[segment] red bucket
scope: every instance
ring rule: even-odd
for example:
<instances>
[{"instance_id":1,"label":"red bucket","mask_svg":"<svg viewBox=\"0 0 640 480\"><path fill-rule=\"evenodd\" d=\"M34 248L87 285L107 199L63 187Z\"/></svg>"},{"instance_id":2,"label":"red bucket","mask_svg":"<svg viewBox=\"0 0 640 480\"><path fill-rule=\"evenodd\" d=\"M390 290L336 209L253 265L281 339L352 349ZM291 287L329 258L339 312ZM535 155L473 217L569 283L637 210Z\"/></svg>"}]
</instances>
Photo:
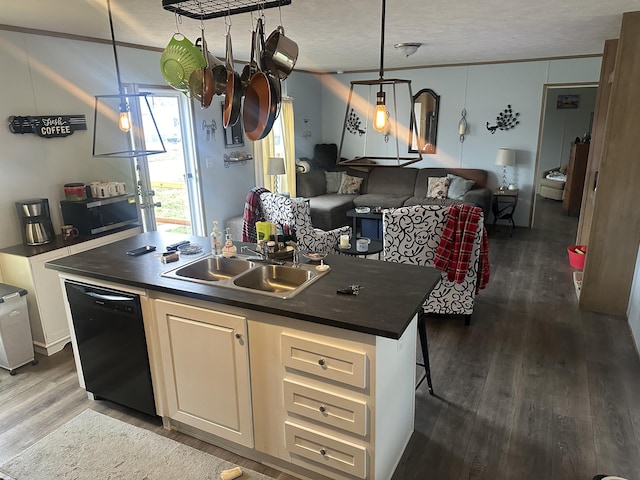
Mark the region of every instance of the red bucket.
<instances>
[{"instance_id":1,"label":"red bucket","mask_svg":"<svg viewBox=\"0 0 640 480\"><path fill-rule=\"evenodd\" d=\"M584 264L586 256L587 249L586 245L572 245L567 248L569 259L570 265L575 268L582 270L584 268Z\"/></svg>"}]
</instances>

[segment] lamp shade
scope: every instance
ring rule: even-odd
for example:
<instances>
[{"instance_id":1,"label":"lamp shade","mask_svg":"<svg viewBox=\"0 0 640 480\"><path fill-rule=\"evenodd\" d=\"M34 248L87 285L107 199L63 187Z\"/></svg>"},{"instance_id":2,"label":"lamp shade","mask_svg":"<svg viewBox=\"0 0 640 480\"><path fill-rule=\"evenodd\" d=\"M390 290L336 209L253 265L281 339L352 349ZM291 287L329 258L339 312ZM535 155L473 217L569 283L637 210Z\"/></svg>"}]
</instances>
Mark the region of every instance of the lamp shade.
<instances>
[{"instance_id":1,"label":"lamp shade","mask_svg":"<svg viewBox=\"0 0 640 480\"><path fill-rule=\"evenodd\" d=\"M285 167L284 158L278 157L269 157L267 164L267 175L281 175L285 174Z\"/></svg>"},{"instance_id":2,"label":"lamp shade","mask_svg":"<svg viewBox=\"0 0 640 480\"><path fill-rule=\"evenodd\" d=\"M507 166L515 166L515 150L503 148L500 148L498 151L495 162L496 165Z\"/></svg>"}]
</instances>

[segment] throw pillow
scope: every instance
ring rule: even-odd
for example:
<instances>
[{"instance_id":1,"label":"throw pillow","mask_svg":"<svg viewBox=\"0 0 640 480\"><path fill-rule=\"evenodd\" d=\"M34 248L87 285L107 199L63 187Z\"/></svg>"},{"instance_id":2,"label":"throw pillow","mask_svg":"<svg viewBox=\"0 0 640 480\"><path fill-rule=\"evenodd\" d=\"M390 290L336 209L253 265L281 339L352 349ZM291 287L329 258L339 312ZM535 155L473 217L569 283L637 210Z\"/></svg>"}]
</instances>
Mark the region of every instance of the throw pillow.
<instances>
[{"instance_id":1,"label":"throw pillow","mask_svg":"<svg viewBox=\"0 0 640 480\"><path fill-rule=\"evenodd\" d=\"M428 182L427 197L431 198L435 198L442 199L447 198L449 182L447 177L429 177Z\"/></svg>"},{"instance_id":2,"label":"throw pillow","mask_svg":"<svg viewBox=\"0 0 640 480\"><path fill-rule=\"evenodd\" d=\"M326 189L327 193L337 193L340 187L342 180L342 176L343 172L333 172L325 171L326 185Z\"/></svg>"},{"instance_id":3,"label":"throw pillow","mask_svg":"<svg viewBox=\"0 0 640 480\"><path fill-rule=\"evenodd\" d=\"M472 188L475 183L473 180L469 180L452 174L448 174L447 177L449 181L449 187L448 191L447 198L461 200L466 193Z\"/></svg>"},{"instance_id":4,"label":"throw pillow","mask_svg":"<svg viewBox=\"0 0 640 480\"><path fill-rule=\"evenodd\" d=\"M343 172L342 180L339 188L337 194L359 194L360 188L363 181L363 178L351 176Z\"/></svg>"}]
</instances>

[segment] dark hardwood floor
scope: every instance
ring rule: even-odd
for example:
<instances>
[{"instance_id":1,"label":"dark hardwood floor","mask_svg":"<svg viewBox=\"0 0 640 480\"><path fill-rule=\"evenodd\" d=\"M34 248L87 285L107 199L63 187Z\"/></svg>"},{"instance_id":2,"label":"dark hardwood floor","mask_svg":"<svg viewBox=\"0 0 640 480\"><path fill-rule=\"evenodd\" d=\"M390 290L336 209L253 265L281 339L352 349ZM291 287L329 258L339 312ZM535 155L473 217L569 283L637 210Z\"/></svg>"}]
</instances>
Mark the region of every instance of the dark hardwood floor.
<instances>
[{"instance_id":1,"label":"dark hardwood floor","mask_svg":"<svg viewBox=\"0 0 640 480\"><path fill-rule=\"evenodd\" d=\"M517 228L510 239L506 224L490 232L491 283L478 295L471 325L465 328L462 318L429 318L427 322L435 396L429 396L425 381L416 393L416 426L414 434L393 479L404 479L517 479L590 480L597 472L640 480L640 362L626 319L579 311L565 246L574 242L578 218L565 216L560 202L539 198L534 229ZM181 434L162 429L160 422L105 401L90 401L78 387L70 346L52 357L38 356L39 365L23 367L14 378L0 370L0 464L17 454L88 407L281 480L294 478Z\"/></svg>"}]
</instances>

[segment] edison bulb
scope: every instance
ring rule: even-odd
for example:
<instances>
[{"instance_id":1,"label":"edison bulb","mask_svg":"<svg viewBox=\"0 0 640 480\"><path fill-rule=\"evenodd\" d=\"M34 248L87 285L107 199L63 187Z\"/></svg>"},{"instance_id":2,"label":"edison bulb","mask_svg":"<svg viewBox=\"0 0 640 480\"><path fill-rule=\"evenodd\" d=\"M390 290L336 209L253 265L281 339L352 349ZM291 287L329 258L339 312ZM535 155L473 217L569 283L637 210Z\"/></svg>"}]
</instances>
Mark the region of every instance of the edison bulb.
<instances>
[{"instance_id":1,"label":"edison bulb","mask_svg":"<svg viewBox=\"0 0 640 480\"><path fill-rule=\"evenodd\" d=\"M388 118L385 101L385 93L381 91L377 93L377 97L376 106L373 118L373 126L374 130L382 133L386 130L388 122Z\"/></svg>"},{"instance_id":2,"label":"edison bulb","mask_svg":"<svg viewBox=\"0 0 640 480\"><path fill-rule=\"evenodd\" d=\"M118 125L121 131L125 132L125 133L130 131L131 127L131 121L129 112L120 112Z\"/></svg>"}]
</instances>

